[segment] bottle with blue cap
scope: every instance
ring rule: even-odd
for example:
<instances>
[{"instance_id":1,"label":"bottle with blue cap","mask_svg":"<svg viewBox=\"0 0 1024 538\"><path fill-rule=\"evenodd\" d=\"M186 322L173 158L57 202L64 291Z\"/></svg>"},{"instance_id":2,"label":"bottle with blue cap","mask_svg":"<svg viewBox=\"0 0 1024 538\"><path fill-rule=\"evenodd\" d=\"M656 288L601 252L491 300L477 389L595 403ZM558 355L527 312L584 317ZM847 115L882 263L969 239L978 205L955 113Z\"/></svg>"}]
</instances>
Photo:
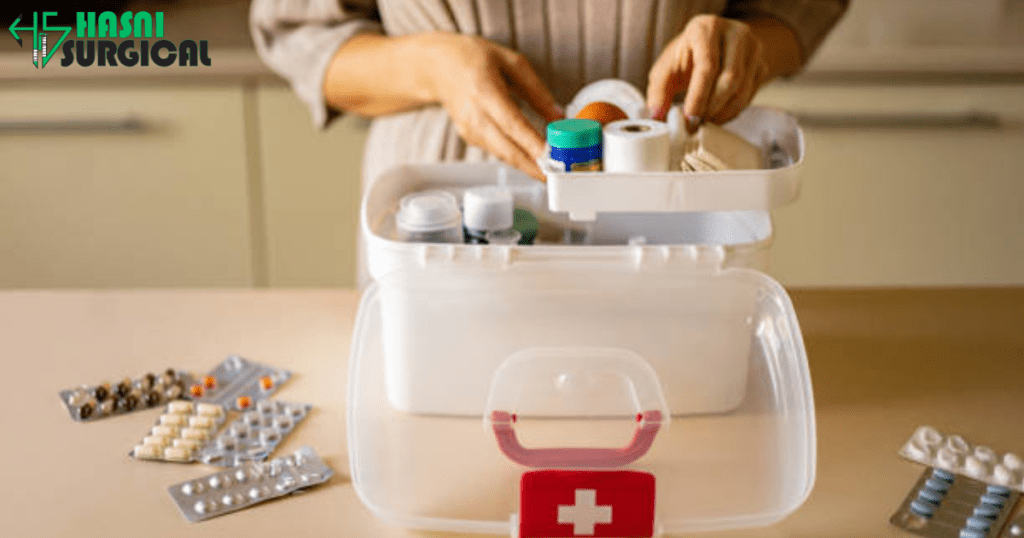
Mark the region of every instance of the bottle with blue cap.
<instances>
[{"instance_id":1,"label":"bottle with blue cap","mask_svg":"<svg viewBox=\"0 0 1024 538\"><path fill-rule=\"evenodd\" d=\"M601 124L594 120L586 119L564 119L547 124L547 141L551 149L550 156L552 160L562 164L565 172L577 172L600 171L602 167L602 131Z\"/></svg>"}]
</instances>

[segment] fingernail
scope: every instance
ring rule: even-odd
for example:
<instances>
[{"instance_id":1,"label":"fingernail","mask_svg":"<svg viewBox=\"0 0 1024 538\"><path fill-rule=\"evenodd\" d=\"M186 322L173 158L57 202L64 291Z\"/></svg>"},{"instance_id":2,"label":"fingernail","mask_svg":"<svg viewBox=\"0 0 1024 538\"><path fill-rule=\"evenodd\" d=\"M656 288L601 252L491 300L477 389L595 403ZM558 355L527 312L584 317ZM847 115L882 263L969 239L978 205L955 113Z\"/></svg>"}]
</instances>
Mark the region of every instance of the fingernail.
<instances>
[{"instance_id":1,"label":"fingernail","mask_svg":"<svg viewBox=\"0 0 1024 538\"><path fill-rule=\"evenodd\" d=\"M700 116L689 115L685 118L688 130L693 131L701 124L703 120Z\"/></svg>"},{"instance_id":2,"label":"fingernail","mask_svg":"<svg viewBox=\"0 0 1024 538\"><path fill-rule=\"evenodd\" d=\"M554 104L554 109L557 113L558 117L565 118L565 111L564 107L561 106L556 104L555 106Z\"/></svg>"},{"instance_id":3,"label":"fingernail","mask_svg":"<svg viewBox=\"0 0 1024 538\"><path fill-rule=\"evenodd\" d=\"M655 109L654 107L650 107L654 112L651 119L659 120L663 121L667 115L670 105L666 104Z\"/></svg>"}]
</instances>

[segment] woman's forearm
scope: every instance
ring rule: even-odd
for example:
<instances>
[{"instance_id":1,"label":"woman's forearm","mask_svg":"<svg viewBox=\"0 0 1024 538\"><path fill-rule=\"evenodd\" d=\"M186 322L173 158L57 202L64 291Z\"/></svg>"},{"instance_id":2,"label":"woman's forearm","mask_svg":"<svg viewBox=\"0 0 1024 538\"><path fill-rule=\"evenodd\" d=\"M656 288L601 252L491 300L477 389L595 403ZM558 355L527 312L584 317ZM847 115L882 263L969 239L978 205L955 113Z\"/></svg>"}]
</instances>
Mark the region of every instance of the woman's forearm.
<instances>
[{"instance_id":1,"label":"woman's forearm","mask_svg":"<svg viewBox=\"0 0 1024 538\"><path fill-rule=\"evenodd\" d=\"M437 101L430 86L416 67L426 61L427 52L415 43L415 36L393 37L376 34L361 34L352 38L337 51L329 65L325 77L323 90L327 104L333 108L368 116L376 116L404 111Z\"/></svg>"},{"instance_id":2,"label":"woman's forearm","mask_svg":"<svg viewBox=\"0 0 1024 538\"><path fill-rule=\"evenodd\" d=\"M805 61L805 54L796 33L786 24L775 18L766 16L742 20L750 26L751 31L761 42L764 48L769 71L768 76L769 80L782 76L788 76L797 72L803 65Z\"/></svg>"}]
</instances>

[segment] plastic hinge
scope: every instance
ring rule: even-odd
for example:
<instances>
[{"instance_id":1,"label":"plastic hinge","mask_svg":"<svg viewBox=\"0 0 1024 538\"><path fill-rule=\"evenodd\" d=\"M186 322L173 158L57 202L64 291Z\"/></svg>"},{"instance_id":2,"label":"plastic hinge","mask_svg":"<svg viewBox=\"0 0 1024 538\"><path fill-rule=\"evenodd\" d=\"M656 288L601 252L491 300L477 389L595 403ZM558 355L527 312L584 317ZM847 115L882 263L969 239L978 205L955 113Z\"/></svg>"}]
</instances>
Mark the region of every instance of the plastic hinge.
<instances>
[{"instance_id":1,"label":"plastic hinge","mask_svg":"<svg viewBox=\"0 0 1024 538\"><path fill-rule=\"evenodd\" d=\"M418 246L418 260L421 266L425 266L429 263L436 261L451 262L455 256L455 245L447 244L423 244Z\"/></svg>"},{"instance_id":2,"label":"plastic hinge","mask_svg":"<svg viewBox=\"0 0 1024 538\"><path fill-rule=\"evenodd\" d=\"M668 263L671 257L671 251L669 246L650 246L638 245L631 247L633 251L634 267L639 270L654 267L663 267Z\"/></svg>"},{"instance_id":3,"label":"plastic hinge","mask_svg":"<svg viewBox=\"0 0 1024 538\"><path fill-rule=\"evenodd\" d=\"M473 245L451 244L418 244L417 258L420 265L425 267L429 264L438 263L446 264L460 260L468 260L479 266L492 266L504 269L511 264L515 256L515 247L502 245Z\"/></svg>"},{"instance_id":4,"label":"plastic hinge","mask_svg":"<svg viewBox=\"0 0 1024 538\"><path fill-rule=\"evenodd\" d=\"M725 248L720 245L693 245L671 246L666 245L656 246L636 245L631 247L634 265L635 269L640 270L665 267L671 264L676 265L684 264L696 267L710 268L717 271L724 267L726 256Z\"/></svg>"}]
</instances>

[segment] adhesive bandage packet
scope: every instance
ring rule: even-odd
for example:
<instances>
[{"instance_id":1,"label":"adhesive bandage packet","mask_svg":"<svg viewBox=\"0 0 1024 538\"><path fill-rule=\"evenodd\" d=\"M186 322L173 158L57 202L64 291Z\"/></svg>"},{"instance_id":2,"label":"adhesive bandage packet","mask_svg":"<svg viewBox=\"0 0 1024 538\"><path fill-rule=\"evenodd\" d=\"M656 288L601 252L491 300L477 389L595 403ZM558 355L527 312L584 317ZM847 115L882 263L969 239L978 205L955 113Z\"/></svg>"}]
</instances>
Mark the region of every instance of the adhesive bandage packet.
<instances>
[{"instance_id":1,"label":"adhesive bandage packet","mask_svg":"<svg viewBox=\"0 0 1024 538\"><path fill-rule=\"evenodd\" d=\"M142 460L151 460L187 463L198 461L199 452L209 443L225 420L226 414L222 405L184 401L175 401L168 404L156 423L130 453L132 457Z\"/></svg>"},{"instance_id":2,"label":"adhesive bandage packet","mask_svg":"<svg viewBox=\"0 0 1024 538\"><path fill-rule=\"evenodd\" d=\"M160 374L150 372L135 378L125 378L118 383L104 382L94 385L85 385L60 391L59 395L72 419L80 422L96 420L107 417L155 407L169 401L185 397L187 387L193 383L193 378L188 373L170 368Z\"/></svg>"},{"instance_id":3,"label":"adhesive bandage packet","mask_svg":"<svg viewBox=\"0 0 1024 538\"><path fill-rule=\"evenodd\" d=\"M172 498L185 518L193 522L204 520L247 508L256 504L326 482L335 473L317 455L311 447L302 447L290 455L263 462L247 462L238 467L228 469L170 486L168 490Z\"/></svg>"},{"instance_id":4,"label":"adhesive bandage packet","mask_svg":"<svg viewBox=\"0 0 1024 538\"><path fill-rule=\"evenodd\" d=\"M764 168L764 157L758 148L746 140L722 127L708 123L700 126L696 132L683 140L681 145L672 152L680 159L679 169L686 171L709 172L727 170L751 170Z\"/></svg>"},{"instance_id":5,"label":"adhesive bandage packet","mask_svg":"<svg viewBox=\"0 0 1024 538\"><path fill-rule=\"evenodd\" d=\"M1024 463L1017 454L1009 452L1000 454L985 446L973 446L960 435L945 436L933 427L925 425L919 427L898 452L900 456L919 463L969 477L988 484L1000 486L1019 491L1024 491Z\"/></svg>"},{"instance_id":6,"label":"adhesive bandage packet","mask_svg":"<svg viewBox=\"0 0 1024 538\"><path fill-rule=\"evenodd\" d=\"M290 371L276 368L255 362L239 356L230 356L223 361L213 370L189 388L190 397L199 402L222 405L227 409L246 411L259 401L269 398L285 382L292 376Z\"/></svg>"},{"instance_id":7,"label":"adhesive bandage packet","mask_svg":"<svg viewBox=\"0 0 1024 538\"><path fill-rule=\"evenodd\" d=\"M244 412L222 430L220 434L202 449L199 458L203 463L220 466L238 466L245 462L265 460L283 440L308 414L312 407L308 404L283 402L274 400L263 400L256 404L255 409Z\"/></svg>"}]
</instances>

